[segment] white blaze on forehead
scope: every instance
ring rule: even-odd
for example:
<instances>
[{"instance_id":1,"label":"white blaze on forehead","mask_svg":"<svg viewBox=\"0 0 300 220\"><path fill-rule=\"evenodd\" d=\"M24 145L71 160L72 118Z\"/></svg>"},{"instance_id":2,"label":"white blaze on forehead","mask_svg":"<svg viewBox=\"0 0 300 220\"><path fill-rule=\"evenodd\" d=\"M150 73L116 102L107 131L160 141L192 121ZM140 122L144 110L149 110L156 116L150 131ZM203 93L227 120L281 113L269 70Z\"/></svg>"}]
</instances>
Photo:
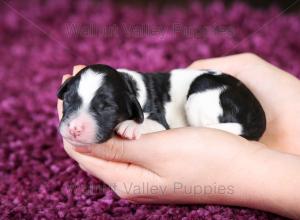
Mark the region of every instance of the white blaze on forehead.
<instances>
[{"instance_id":1,"label":"white blaze on forehead","mask_svg":"<svg viewBox=\"0 0 300 220\"><path fill-rule=\"evenodd\" d=\"M96 91L101 87L103 80L103 74L100 74L95 72L91 70L86 70L81 76L78 89L78 94L81 98L83 103L83 106L89 106L89 104L95 95Z\"/></svg>"}]
</instances>

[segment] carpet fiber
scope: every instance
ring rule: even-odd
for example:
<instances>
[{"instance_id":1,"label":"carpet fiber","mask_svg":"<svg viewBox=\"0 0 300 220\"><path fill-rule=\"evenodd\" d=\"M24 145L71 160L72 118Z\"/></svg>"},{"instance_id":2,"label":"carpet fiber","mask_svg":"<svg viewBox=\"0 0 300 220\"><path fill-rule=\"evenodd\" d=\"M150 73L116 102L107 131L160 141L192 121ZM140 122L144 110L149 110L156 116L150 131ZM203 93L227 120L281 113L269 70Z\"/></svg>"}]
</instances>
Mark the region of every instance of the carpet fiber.
<instances>
[{"instance_id":1,"label":"carpet fiber","mask_svg":"<svg viewBox=\"0 0 300 220\"><path fill-rule=\"evenodd\" d=\"M274 6L263 10L255 9L240 2L226 8L220 0L206 6L192 0L189 5L133 5L112 3L108 1L101 2L91 1L36 1L0 1L0 80L1 84L0 103L0 219L56 219L60 218L73 219L79 218L100 219L122 218L133 219L261 219L283 219L272 214L244 208L207 205L144 205L132 204L125 200L120 199L107 187L94 178L87 175L67 156L62 147L61 139L57 132L56 92L63 74L70 73L74 64L106 63L116 67L125 67L144 71L163 70L186 66L197 59L249 51L256 53L267 60L299 77L300 73L299 53L300 47L300 16L295 14L284 14L279 16L280 10Z\"/></svg>"}]
</instances>

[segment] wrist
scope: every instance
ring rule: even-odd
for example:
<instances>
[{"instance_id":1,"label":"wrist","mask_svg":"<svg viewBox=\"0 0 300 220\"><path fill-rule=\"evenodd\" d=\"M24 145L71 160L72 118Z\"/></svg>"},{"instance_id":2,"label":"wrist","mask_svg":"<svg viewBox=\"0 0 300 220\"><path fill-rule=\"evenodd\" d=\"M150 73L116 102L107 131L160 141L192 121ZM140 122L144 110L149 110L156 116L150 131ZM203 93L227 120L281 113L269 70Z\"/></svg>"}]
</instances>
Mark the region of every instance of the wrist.
<instances>
[{"instance_id":1,"label":"wrist","mask_svg":"<svg viewBox=\"0 0 300 220\"><path fill-rule=\"evenodd\" d=\"M300 202L300 195L297 191L300 184L300 159L296 156L271 150L265 147L263 147L258 150L252 151L253 153L240 159L239 163L241 163L238 167L243 168L237 170L235 176L237 176L235 187L235 195L232 199L232 205L236 205L259 209L272 212L293 218L299 218L300 216L299 206Z\"/></svg>"}]
</instances>

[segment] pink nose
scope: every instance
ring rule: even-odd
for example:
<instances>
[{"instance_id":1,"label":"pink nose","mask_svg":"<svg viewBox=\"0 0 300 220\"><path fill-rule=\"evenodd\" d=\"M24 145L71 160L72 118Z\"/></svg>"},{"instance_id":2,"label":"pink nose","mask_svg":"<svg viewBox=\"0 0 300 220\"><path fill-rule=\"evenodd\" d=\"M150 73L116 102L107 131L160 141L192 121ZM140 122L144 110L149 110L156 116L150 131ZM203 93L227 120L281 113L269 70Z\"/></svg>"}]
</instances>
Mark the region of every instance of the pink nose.
<instances>
[{"instance_id":1,"label":"pink nose","mask_svg":"<svg viewBox=\"0 0 300 220\"><path fill-rule=\"evenodd\" d=\"M79 137L83 131L83 124L81 122L74 120L76 121L71 121L69 124L69 131L70 135L71 135L75 138Z\"/></svg>"}]
</instances>

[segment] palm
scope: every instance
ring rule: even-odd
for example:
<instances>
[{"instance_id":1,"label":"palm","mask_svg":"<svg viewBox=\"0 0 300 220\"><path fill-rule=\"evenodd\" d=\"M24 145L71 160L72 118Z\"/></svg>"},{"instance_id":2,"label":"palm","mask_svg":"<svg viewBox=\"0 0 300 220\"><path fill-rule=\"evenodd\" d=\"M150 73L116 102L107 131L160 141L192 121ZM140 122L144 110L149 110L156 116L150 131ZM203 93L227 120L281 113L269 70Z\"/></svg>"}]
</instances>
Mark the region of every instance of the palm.
<instances>
[{"instance_id":1,"label":"palm","mask_svg":"<svg viewBox=\"0 0 300 220\"><path fill-rule=\"evenodd\" d=\"M300 93L299 88L297 93L295 90L295 95L292 97L290 93L286 92L286 100L278 100L278 103L275 105L269 106L270 111L266 111L266 114L270 116L267 122L267 129L264 135L260 141L270 147L287 152L292 153L300 154L300 136L299 138L300 130L300 119L299 115L300 111L300 105L296 102L299 98L298 96ZM292 88L285 88L291 92L292 92ZM283 92L286 89L282 88ZM278 90L281 88L277 88Z\"/></svg>"},{"instance_id":2,"label":"palm","mask_svg":"<svg viewBox=\"0 0 300 220\"><path fill-rule=\"evenodd\" d=\"M261 141L263 143L270 147L277 149L300 154L300 143L299 139L300 129L300 118L298 115L300 111L300 106L298 103L300 91L300 85L299 81L275 67L270 68L270 64L264 64L263 66L253 67L250 62L249 66L244 66L245 69L236 76L242 79L253 91L261 102L266 112L267 120L267 129ZM275 69L282 72L282 74L275 72ZM257 62L265 62L261 60Z\"/></svg>"}]
</instances>

